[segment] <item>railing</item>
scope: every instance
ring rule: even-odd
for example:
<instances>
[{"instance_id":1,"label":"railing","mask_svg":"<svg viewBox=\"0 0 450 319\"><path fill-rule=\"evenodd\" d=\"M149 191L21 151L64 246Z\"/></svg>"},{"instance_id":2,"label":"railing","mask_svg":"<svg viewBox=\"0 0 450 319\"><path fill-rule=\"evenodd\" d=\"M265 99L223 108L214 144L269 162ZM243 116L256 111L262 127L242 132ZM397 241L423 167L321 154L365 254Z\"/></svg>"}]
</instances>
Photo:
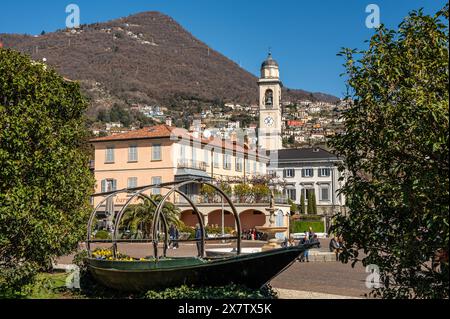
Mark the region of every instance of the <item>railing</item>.
<instances>
[{"instance_id":1,"label":"railing","mask_svg":"<svg viewBox=\"0 0 450 319\"><path fill-rule=\"evenodd\" d=\"M230 198L234 204L270 204L270 196L256 197L251 195L245 196L241 196L232 195ZM187 195L195 204L222 204L222 199L220 195L208 196L195 194ZM288 198L281 196L275 196L274 200L276 204L288 204ZM184 198L180 196L175 196L175 204L188 204Z\"/></svg>"},{"instance_id":2,"label":"railing","mask_svg":"<svg viewBox=\"0 0 450 319\"><path fill-rule=\"evenodd\" d=\"M207 169L207 165L205 162L180 159L178 162L178 163L177 167L181 169L193 169L197 170L206 171Z\"/></svg>"}]
</instances>

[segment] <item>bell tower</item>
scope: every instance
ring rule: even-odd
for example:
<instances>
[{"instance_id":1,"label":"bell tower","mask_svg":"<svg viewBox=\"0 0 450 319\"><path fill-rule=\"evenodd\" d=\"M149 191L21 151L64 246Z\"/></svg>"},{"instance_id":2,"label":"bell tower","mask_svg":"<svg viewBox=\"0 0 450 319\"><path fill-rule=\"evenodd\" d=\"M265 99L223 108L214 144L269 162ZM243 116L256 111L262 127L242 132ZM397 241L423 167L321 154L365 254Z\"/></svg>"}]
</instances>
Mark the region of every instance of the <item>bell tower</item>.
<instances>
[{"instance_id":1,"label":"bell tower","mask_svg":"<svg viewBox=\"0 0 450 319\"><path fill-rule=\"evenodd\" d=\"M268 151L275 151L282 148L281 127L282 116L281 105L281 90L282 84L279 77L279 67L277 62L272 57L270 51L267 58L262 64L261 69L261 76L258 81L259 91L259 105L260 111L258 145Z\"/></svg>"}]
</instances>

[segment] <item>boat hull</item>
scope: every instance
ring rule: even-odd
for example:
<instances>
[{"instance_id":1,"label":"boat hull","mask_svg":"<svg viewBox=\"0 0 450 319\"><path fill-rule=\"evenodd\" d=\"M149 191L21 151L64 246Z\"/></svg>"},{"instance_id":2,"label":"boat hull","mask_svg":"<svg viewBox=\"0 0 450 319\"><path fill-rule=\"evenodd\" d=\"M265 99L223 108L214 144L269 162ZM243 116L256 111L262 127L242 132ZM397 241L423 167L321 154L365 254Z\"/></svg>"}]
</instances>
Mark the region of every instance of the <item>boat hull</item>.
<instances>
[{"instance_id":1,"label":"boat hull","mask_svg":"<svg viewBox=\"0 0 450 319\"><path fill-rule=\"evenodd\" d=\"M264 252L206 261L196 258L176 258L164 261L111 261L88 258L89 270L95 279L103 285L116 290L134 292L138 292L168 288L185 284L191 286L220 286L232 283L244 285L251 288L259 288L268 282L292 264L300 254L304 251L304 247L288 247Z\"/></svg>"}]
</instances>

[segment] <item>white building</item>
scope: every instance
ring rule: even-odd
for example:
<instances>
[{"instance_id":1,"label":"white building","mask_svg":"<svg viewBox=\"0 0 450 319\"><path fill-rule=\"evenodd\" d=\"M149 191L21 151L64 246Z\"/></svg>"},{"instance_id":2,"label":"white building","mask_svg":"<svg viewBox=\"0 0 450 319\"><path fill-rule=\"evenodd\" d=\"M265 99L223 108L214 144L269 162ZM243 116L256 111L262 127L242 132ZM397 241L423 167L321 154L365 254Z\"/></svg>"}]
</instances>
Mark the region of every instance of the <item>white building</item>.
<instances>
[{"instance_id":1,"label":"white building","mask_svg":"<svg viewBox=\"0 0 450 319\"><path fill-rule=\"evenodd\" d=\"M302 193L307 204L308 192L314 192L316 198L317 210L318 214L332 214L342 209L345 204L345 199L343 195L339 195L338 191L342 186L343 182L339 181L340 173L337 168L337 165L340 161L336 156L325 150L320 148L302 148L298 149L284 149L278 151L278 159L270 161L269 173L275 173L280 183L278 187L282 188L287 197L299 205L301 201Z\"/></svg>"}]
</instances>

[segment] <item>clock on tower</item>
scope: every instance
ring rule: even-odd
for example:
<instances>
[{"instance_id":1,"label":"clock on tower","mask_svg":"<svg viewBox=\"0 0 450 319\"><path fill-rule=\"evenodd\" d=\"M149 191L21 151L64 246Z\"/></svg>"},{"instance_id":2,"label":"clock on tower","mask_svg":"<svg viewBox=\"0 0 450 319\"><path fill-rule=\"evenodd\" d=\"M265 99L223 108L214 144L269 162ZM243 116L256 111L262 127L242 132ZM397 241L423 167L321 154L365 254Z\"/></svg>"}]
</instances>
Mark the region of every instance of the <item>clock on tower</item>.
<instances>
[{"instance_id":1,"label":"clock on tower","mask_svg":"<svg viewBox=\"0 0 450 319\"><path fill-rule=\"evenodd\" d=\"M267 58L262 64L261 69L261 76L258 81L259 91L259 104L260 114L258 138L258 142L259 146L269 151L277 150L282 148L281 129L281 121L282 117L281 110L281 90L282 84L279 78L279 67L277 62L272 57L270 52Z\"/></svg>"}]
</instances>

